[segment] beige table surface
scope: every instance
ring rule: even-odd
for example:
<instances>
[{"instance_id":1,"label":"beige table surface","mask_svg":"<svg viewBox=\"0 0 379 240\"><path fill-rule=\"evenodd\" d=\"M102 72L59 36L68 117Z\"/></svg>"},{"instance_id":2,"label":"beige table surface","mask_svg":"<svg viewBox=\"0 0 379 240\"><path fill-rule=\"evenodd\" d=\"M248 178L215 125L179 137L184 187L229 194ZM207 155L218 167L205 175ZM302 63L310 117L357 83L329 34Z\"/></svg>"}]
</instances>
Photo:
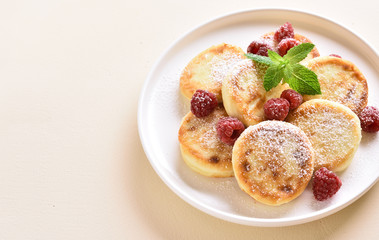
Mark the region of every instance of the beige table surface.
<instances>
[{"instance_id":1,"label":"beige table surface","mask_svg":"<svg viewBox=\"0 0 379 240\"><path fill-rule=\"evenodd\" d=\"M182 1L120 1L76 0L59 1L37 0L33 1L1 1L0 8L0 239L218 239L379 239L379 184L374 185L371 190L353 204L335 214L320 220L296 226L273 228L250 227L227 222L208 215L187 204L167 187L153 170L142 149L137 130L137 107L139 95L144 82L155 61L172 42L186 32L199 24L228 12L254 8L271 7L287 7L306 11L330 18L350 28L379 50L379 7L372 0L354 1L343 6L322 0L315 3L300 1L237 1L206 1L202 0Z\"/></svg>"}]
</instances>

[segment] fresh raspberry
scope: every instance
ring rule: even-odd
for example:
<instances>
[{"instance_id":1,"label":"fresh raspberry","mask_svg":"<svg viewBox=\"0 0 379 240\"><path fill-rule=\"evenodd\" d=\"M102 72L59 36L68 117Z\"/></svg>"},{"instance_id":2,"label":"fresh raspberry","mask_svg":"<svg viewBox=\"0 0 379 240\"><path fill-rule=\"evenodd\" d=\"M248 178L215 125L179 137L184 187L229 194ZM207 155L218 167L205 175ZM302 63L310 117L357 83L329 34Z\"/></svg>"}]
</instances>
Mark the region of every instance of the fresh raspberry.
<instances>
[{"instance_id":1,"label":"fresh raspberry","mask_svg":"<svg viewBox=\"0 0 379 240\"><path fill-rule=\"evenodd\" d=\"M314 176L313 187L313 193L315 198L319 201L323 201L333 196L340 188L342 184L341 180L338 177L334 172L330 171L327 168L323 167L321 168L315 172Z\"/></svg>"},{"instance_id":2,"label":"fresh raspberry","mask_svg":"<svg viewBox=\"0 0 379 240\"><path fill-rule=\"evenodd\" d=\"M251 53L263 56L268 56L268 49L272 50L272 49L268 44L261 41L255 41L251 42L247 49L247 53Z\"/></svg>"},{"instance_id":3,"label":"fresh raspberry","mask_svg":"<svg viewBox=\"0 0 379 240\"><path fill-rule=\"evenodd\" d=\"M290 104L287 99L281 98L272 98L267 101L264 105L264 110L265 116L267 120L279 120L281 121L285 119L288 114L289 110Z\"/></svg>"},{"instance_id":4,"label":"fresh raspberry","mask_svg":"<svg viewBox=\"0 0 379 240\"><path fill-rule=\"evenodd\" d=\"M359 115L358 114L361 123L361 127L363 131L368 132L378 132L379 130L379 110L375 107L371 106L367 106L361 111Z\"/></svg>"},{"instance_id":5,"label":"fresh raspberry","mask_svg":"<svg viewBox=\"0 0 379 240\"><path fill-rule=\"evenodd\" d=\"M330 54L329 56L340 58L342 58L340 55L336 54Z\"/></svg>"},{"instance_id":6,"label":"fresh raspberry","mask_svg":"<svg viewBox=\"0 0 379 240\"><path fill-rule=\"evenodd\" d=\"M285 24L279 27L279 29L277 29L274 35L274 40L278 42L278 43L282 41L283 39L290 38L294 38L294 28L293 28L291 23L287 22Z\"/></svg>"},{"instance_id":7,"label":"fresh raspberry","mask_svg":"<svg viewBox=\"0 0 379 240\"><path fill-rule=\"evenodd\" d=\"M295 39L291 38L287 38L280 41L280 43L278 45L278 53L280 56L284 56L288 51L290 49L295 46L299 45L301 43Z\"/></svg>"},{"instance_id":8,"label":"fresh raspberry","mask_svg":"<svg viewBox=\"0 0 379 240\"><path fill-rule=\"evenodd\" d=\"M300 106L303 101L303 96L294 90L292 89L288 89L283 91L280 97L286 99L289 103L290 104L289 109L292 110Z\"/></svg>"},{"instance_id":9,"label":"fresh raspberry","mask_svg":"<svg viewBox=\"0 0 379 240\"><path fill-rule=\"evenodd\" d=\"M216 127L217 133L221 141L229 145L233 145L234 143L243 131L244 131L245 127L243 123L239 120L237 118L231 117L222 117L218 122Z\"/></svg>"},{"instance_id":10,"label":"fresh raspberry","mask_svg":"<svg viewBox=\"0 0 379 240\"><path fill-rule=\"evenodd\" d=\"M216 108L218 104L216 96L212 93L204 90L196 90L196 91L193 95L191 101L191 110L194 115L199 118L207 116L212 113L215 108Z\"/></svg>"}]
</instances>

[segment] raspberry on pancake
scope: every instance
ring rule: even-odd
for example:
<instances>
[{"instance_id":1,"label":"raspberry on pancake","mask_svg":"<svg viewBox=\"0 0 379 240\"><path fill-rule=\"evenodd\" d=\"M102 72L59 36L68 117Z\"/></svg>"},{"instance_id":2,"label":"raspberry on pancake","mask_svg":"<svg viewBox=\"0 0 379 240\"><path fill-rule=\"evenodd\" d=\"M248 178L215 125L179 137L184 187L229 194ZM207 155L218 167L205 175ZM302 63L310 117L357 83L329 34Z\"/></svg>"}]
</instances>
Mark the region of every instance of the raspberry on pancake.
<instances>
[{"instance_id":1,"label":"raspberry on pancake","mask_svg":"<svg viewBox=\"0 0 379 240\"><path fill-rule=\"evenodd\" d=\"M220 104L213 112L206 116L201 118L196 117L192 112L189 112L183 119L181 123L178 135L182 157L186 164L195 171L203 175L213 177L230 177L234 175L232 167L232 146L222 142L218 136L216 127L219 119L229 116Z\"/></svg>"}]
</instances>

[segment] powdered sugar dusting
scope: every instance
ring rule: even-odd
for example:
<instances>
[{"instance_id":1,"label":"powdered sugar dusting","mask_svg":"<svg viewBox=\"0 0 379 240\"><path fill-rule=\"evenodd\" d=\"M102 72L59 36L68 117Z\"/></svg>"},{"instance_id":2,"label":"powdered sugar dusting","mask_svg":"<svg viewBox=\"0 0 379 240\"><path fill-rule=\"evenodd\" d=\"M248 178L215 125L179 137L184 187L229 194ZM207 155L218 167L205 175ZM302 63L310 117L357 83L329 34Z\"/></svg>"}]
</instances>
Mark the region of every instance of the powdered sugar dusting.
<instances>
[{"instance_id":1,"label":"powdered sugar dusting","mask_svg":"<svg viewBox=\"0 0 379 240\"><path fill-rule=\"evenodd\" d=\"M198 142L199 142L201 147L205 149L216 148L220 144L220 140L218 139L216 130L216 126L213 122L212 124L206 124L210 126L208 128L207 126L205 127L209 130L207 131L199 137Z\"/></svg>"},{"instance_id":2,"label":"powdered sugar dusting","mask_svg":"<svg viewBox=\"0 0 379 240\"><path fill-rule=\"evenodd\" d=\"M337 102L343 104L348 107L357 114L367 105L368 92L366 79L353 63L347 61L342 59L325 56L313 59L305 64L305 65L317 74L321 89L322 94L314 96L305 96L305 100L317 98L325 99Z\"/></svg>"},{"instance_id":3,"label":"powdered sugar dusting","mask_svg":"<svg viewBox=\"0 0 379 240\"><path fill-rule=\"evenodd\" d=\"M223 117L228 116L223 108L219 106L208 117L198 118L194 116L190 117L187 126L190 131L186 131L186 138L191 140L194 144L198 145L202 153L206 154L206 152L211 153L217 155L222 155L226 156L231 159L232 146L227 145L221 141L217 134L216 126L218 121Z\"/></svg>"},{"instance_id":4,"label":"powdered sugar dusting","mask_svg":"<svg viewBox=\"0 0 379 240\"><path fill-rule=\"evenodd\" d=\"M271 121L266 121L259 124L260 129L255 132L254 137L251 141L254 141L254 155L258 156L258 161L269 161L268 165L270 169L276 170L280 167L286 167L289 171L285 173L288 174L293 173L299 169L299 167L305 166L311 155L311 146L309 142L304 140L305 135L303 135L298 129L291 125L283 122ZM303 177L304 172L301 172L299 176Z\"/></svg>"},{"instance_id":5,"label":"powdered sugar dusting","mask_svg":"<svg viewBox=\"0 0 379 240\"><path fill-rule=\"evenodd\" d=\"M352 112L349 116L349 110L343 111L344 108L338 110L328 104L329 101L323 100L314 100L309 102L308 102L303 106L306 110L295 116L290 122L301 128L309 138L315 151L316 167L317 168L324 166L332 170L339 170L340 165L350 160L351 154L360 142L360 132L359 121ZM324 105L317 105L320 101L324 102Z\"/></svg>"},{"instance_id":6,"label":"powdered sugar dusting","mask_svg":"<svg viewBox=\"0 0 379 240\"><path fill-rule=\"evenodd\" d=\"M226 53L219 55L214 56L211 61L207 62L210 67L211 71L209 76L211 80L220 83L222 83L223 80L235 63L239 62L241 60L245 58L240 54L239 54L227 52Z\"/></svg>"},{"instance_id":7,"label":"powdered sugar dusting","mask_svg":"<svg viewBox=\"0 0 379 240\"><path fill-rule=\"evenodd\" d=\"M250 127L241 135L242 139L238 143L238 147L243 152L247 152L246 160L243 158L239 160L242 165L248 164L249 168L246 168L247 172L242 175L249 181L251 185L251 192L272 198L276 198L277 203L281 201L281 199L297 193L298 189L307 184L313 171L312 156L312 148L304 133L296 127L288 123L276 121L266 121Z\"/></svg>"}]
</instances>

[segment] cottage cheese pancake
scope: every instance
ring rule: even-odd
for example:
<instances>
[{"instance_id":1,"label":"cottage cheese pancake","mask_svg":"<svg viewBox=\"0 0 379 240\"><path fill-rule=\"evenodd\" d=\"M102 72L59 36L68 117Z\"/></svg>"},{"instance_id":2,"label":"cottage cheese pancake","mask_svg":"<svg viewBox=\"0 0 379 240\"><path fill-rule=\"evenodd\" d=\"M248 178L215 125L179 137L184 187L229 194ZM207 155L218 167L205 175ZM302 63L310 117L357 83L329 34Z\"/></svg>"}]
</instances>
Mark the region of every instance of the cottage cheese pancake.
<instances>
[{"instance_id":1,"label":"cottage cheese pancake","mask_svg":"<svg viewBox=\"0 0 379 240\"><path fill-rule=\"evenodd\" d=\"M228 116L226 112L222 106L218 106L211 114L205 117L197 118L191 111L183 118L178 135L182 157L186 164L195 171L203 175L213 177L230 177L234 175L232 167L232 146L223 143L218 137L216 127L217 123L220 118Z\"/></svg>"},{"instance_id":2,"label":"cottage cheese pancake","mask_svg":"<svg viewBox=\"0 0 379 240\"><path fill-rule=\"evenodd\" d=\"M279 205L291 201L300 195L306 187L312 176L314 165L312 145L303 131L299 128L291 124L280 121L265 121L256 125L248 127L237 140L234 145L232 159L235 176L240 187L244 191L256 200L262 203L270 205Z\"/></svg>"},{"instance_id":3,"label":"cottage cheese pancake","mask_svg":"<svg viewBox=\"0 0 379 240\"><path fill-rule=\"evenodd\" d=\"M320 85L322 94L313 96L307 95L303 96L305 101L312 99L319 98L334 101L342 104L348 107L357 114L359 114L367 104L368 100L368 88L366 79L359 69L351 62L347 60L335 57L326 56L312 59L305 64L305 66L317 74Z\"/></svg>"},{"instance_id":4,"label":"cottage cheese pancake","mask_svg":"<svg viewBox=\"0 0 379 240\"><path fill-rule=\"evenodd\" d=\"M264 72L260 72L261 70L252 60L248 59L241 61L234 65L234 66L224 80L222 86L222 94L224 107L229 115L237 118L247 126L256 124L264 120L264 112L263 105L268 99L280 97L282 91L289 88L288 84L280 84L268 92L264 89L263 82L263 78Z\"/></svg>"},{"instance_id":5,"label":"cottage cheese pancake","mask_svg":"<svg viewBox=\"0 0 379 240\"><path fill-rule=\"evenodd\" d=\"M315 154L315 169L325 167L332 171L343 171L351 162L357 149L361 139L361 132L360 121L356 114L347 107L336 102L319 99L315 99L306 102L301 105L293 112L289 114L286 120L302 129L308 137L312 144Z\"/></svg>"},{"instance_id":6,"label":"cottage cheese pancake","mask_svg":"<svg viewBox=\"0 0 379 240\"><path fill-rule=\"evenodd\" d=\"M229 71L230 68L237 62L243 59L246 59L244 51L239 47L223 43L211 47L203 51L191 60L182 72L180 80L180 89L183 95L190 100L192 96L197 89L203 89L216 94L218 102L222 102L221 89L222 82L225 76Z\"/></svg>"}]
</instances>

